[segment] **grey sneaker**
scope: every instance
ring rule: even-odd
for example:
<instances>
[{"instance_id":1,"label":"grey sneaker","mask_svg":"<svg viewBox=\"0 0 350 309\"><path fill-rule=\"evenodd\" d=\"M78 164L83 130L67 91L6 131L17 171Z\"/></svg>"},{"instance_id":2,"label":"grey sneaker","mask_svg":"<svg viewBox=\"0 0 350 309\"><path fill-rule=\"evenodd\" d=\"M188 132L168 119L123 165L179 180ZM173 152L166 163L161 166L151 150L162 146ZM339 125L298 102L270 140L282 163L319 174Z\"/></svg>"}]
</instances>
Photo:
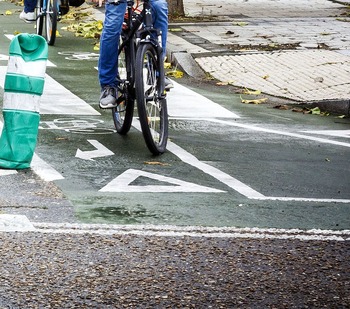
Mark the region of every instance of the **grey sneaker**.
<instances>
[{"instance_id":1,"label":"grey sneaker","mask_svg":"<svg viewBox=\"0 0 350 309\"><path fill-rule=\"evenodd\" d=\"M100 108L105 109L112 108L116 106L117 106L117 88L115 87L110 86L106 86L102 89L99 104Z\"/></svg>"},{"instance_id":2,"label":"grey sneaker","mask_svg":"<svg viewBox=\"0 0 350 309\"><path fill-rule=\"evenodd\" d=\"M164 86L166 87L164 87L166 91L170 91L170 89L174 88L174 86L170 79L167 77L165 77L164 82Z\"/></svg>"}]
</instances>

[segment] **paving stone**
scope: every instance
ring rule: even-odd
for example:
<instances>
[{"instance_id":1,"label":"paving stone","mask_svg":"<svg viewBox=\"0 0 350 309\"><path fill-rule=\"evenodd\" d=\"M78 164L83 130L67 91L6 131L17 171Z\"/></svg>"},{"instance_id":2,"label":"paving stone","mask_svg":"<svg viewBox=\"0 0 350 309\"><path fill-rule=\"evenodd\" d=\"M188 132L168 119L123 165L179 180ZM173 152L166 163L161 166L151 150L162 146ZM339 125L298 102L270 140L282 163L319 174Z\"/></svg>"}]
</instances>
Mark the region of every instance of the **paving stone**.
<instances>
[{"instance_id":1,"label":"paving stone","mask_svg":"<svg viewBox=\"0 0 350 309\"><path fill-rule=\"evenodd\" d=\"M197 63L203 68L210 72L213 77L224 82L233 82L234 85L258 90L273 95L299 101L303 101L331 99L346 99L350 97L350 57L332 51L320 50L312 50L310 51L292 51L281 53L265 53L245 55L231 55L223 57L200 57L196 58ZM282 74L285 78L280 78Z\"/></svg>"}]
</instances>

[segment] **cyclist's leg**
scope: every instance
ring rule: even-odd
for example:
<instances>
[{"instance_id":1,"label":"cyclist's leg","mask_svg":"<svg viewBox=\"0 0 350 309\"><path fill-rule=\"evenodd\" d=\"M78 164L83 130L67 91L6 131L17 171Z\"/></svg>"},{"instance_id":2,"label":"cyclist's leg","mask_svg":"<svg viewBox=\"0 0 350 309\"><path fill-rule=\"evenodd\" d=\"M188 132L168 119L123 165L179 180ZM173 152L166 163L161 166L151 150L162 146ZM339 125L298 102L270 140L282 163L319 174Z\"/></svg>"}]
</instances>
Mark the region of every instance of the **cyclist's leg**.
<instances>
[{"instance_id":1,"label":"cyclist's leg","mask_svg":"<svg viewBox=\"0 0 350 309\"><path fill-rule=\"evenodd\" d=\"M151 3L154 28L159 29L162 31L162 39L163 57L165 60L166 54L166 44L167 40L168 22L168 5L166 0L152 0Z\"/></svg>"},{"instance_id":2,"label":"cyclist's leg","mask_svg":"<svg viewBox=\"0 0 350 309\"><path fill-rule=\"evenodd\" d=\"M24 12L34 12L34 10L36 6L37 0L25 0L24 3Z\"/></svg>"},{"instance_id":3,"label":"cyclist's leg","mask_svg":"<svg viewBox=\"0 0 350 309\"><path fill-rule=\"evenodd\" d=\"M151 3L153 9L152 12L154 26L156 29L160 29L162 32L162 43L163 53L162 51L163 60L165 60L166 56L166 44L167 40L168 24L168 5L166 0L153 0ZM165 89L168 91L172 88L174 87L173 83L166 77L165 78Z\"/></svg>"},{"instance_id":4,"label":"cyclist's leg","mask_svg":"<svg viewBox=\"0 0 350 309\"><path fill-rule=\"evenodd\" d=\"M106 8L104 25L100 41L100 55L98 65L99 75L99 79L101 87L108 86L117 86L118 51L120 32L121 34L122 25L126 8L126 0L120 0L118 5L114 4L106 3Z\"/></svg>"},{"instance_id":5,"label":"cyclist's leg","mask_svg":"<svg viewBox=\"0 0 350 309\"><path fill-rule=\"evenodd\" d=\"M27 22L34 22L35 20L35 14L34 12L36 7L37 1L38 0L25 0L24 3L24 8L22 12L20 14L20 19L21 19Z\"/></svg>"}]
</instances>

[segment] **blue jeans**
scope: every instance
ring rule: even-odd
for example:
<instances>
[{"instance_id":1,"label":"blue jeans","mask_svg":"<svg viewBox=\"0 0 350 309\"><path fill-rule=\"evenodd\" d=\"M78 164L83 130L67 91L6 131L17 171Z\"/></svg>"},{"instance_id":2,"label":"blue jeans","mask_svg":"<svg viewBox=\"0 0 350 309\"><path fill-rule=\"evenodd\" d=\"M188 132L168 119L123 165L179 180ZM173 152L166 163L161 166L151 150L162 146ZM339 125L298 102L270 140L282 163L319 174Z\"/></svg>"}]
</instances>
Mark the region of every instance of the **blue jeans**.
<instances>
[{"instance_id":1,"label":"blue jeans","mask_svg":"<svg viewBox=\"0 0 350 309\"><path fill-rule=\"evenodd\" d=\"M99 79L101 87L108 85L111 86L117 86L118 56L119 39L126 9L126 0L120 0L118 5L112 4L106 2L106 8L104 25L100 41L100 55L98 65ZM154 27L162 31L162 38L163 56L165 59L166 51L166 46L168 26L168 6L166 0L149 0L152 7L152 14Z\"/></svg>"},{"instance_id":2,"label":"blue jeans","mask_svg":"<svg viewBox=\"0 0 350 309\"><path fill-rule=\"evenodd\" d=\"M26 13L30 12L34 12L36 6L37 0L25 0L24 3L24 12Z\"/></svg>"}]
</instances>

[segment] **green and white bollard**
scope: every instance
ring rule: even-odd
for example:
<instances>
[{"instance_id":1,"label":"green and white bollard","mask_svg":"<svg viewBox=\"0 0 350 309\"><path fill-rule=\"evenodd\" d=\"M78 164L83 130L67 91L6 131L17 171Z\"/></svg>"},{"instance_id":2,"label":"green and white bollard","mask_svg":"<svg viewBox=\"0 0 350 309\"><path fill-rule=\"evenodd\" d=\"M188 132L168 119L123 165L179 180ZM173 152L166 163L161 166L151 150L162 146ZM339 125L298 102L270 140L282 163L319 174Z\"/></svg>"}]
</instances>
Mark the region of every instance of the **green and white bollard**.
<instances>
[{"instance_id":1,"label":"green and white bollard","mask_svg":"<svg viewBox=\"0 0 350 309\"><path fill-rule=\"evenodd\" d=\"M0 140L0 168L13 169L22 169L29 168L33 157L37 141L38 130L40 118L40 99L43 92L47 58L48 56L48 46L46 40L41 36L34 34L28 34L24 33L18 35L11 41L9 49L9 56L7 72L5 78L3 108L3 112L4 124Z\"/></svg>"}]
</instances>

